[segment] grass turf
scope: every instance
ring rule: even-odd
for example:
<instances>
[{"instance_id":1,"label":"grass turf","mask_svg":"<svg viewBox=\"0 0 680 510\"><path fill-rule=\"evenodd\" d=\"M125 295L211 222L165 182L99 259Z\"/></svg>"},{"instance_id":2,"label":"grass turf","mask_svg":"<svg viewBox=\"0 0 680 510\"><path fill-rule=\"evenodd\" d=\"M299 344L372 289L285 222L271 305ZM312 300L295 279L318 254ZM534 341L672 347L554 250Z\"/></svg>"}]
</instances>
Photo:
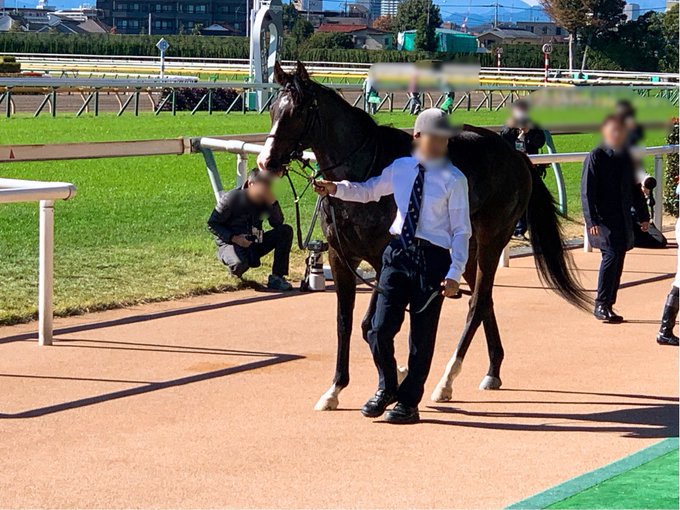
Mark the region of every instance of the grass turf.
<instances>
[{"instance_id":1,"label":"grass turf","mask_svg":"<svg viewBox=\"0 0 680 510\"><path fill-rule=\"evenodd\" d=\"M233 288L238 284L215 259L213 240L206 230L205 222L214 204L202 157L192 155L4 164L0 173L4 177L74 182L79 194L69 202L56 204L55 307L58 316L186 295ZM179 114L176 118L166 114L161 116L117 117L110 115L77 118L69 116L35 118L20 116L0 122L0 143L7 144L158 138L216 135L267 131L271 125L267 115ZM0 210L0 276L2 283L0 298L0 324L8 324L36 317L37 301L38 208L36 203L1 205ZM579 187L579 165L565 165L565 178L569 194L570 216L580 218ZM596 143L597 135L556 136L557 149L561 152L586 150ZM501 123L506 112L455 112L456 121L480 125ZM218 158L226 188L234 183L235 156L219 153ZM399 113L378 115L377 122L403 127L412 125L413 117ZM284 182L277 189L288 220L293 221L292 199ZM307 193L302 204L303 218L309 219L314 202L313 193ZM293 250L293 277L300 277L304 255ZM261 281L268 271L266 262L262 268L248 273L249 278ZM648 133L648 144L663 143L663 133ZM554 189L553 177L549 176L546 182Z\"/></svg>"},{"instance_id":2,"label":"grass turf","mask_svg":"<svg viewBox=\"0 0 680 510\"><path fill-rule=\"evenodd\" d=\"M678 450L676 449L624 473L609 479L582 492L547 507L552 509L677 509L679 505L678 470Z\"/></svg>"}]
</instances>

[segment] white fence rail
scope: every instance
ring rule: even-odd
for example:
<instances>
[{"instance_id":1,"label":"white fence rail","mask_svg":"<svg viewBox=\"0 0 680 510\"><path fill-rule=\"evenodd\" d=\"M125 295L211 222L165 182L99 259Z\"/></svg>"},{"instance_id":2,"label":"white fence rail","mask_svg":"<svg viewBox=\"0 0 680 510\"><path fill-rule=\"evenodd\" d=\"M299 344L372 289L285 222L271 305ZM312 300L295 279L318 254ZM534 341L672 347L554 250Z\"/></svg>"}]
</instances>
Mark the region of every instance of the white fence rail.
<instances>
[{"instance_id":1,"label":"white fence rail","mask_svg":"<svg viewBox=\"0 0 680 510\"><path fill-rule=\"evenodd\" d=\"M38 341L40 345L51 345L53 337L53 266L54 236L54 200L67 200L76 195L75 185L68 183L32 181L15 179L0 178L0 203L39 202L40 214L39 241L39 301L38 305L39 321Z\"/></svg>"},{"instance_id":2,"label":"white fence rail","mask_svg":"<svg viewBox=\"0 0 680 510\"><path fill-rule=\"evenodd\" d=\"M249 167L248 160L248 154L259 154L265 147L261 145L234 140L223 140L212 138L201 138L198 142L198 148L206 150L219 150L237 154L237 186L243 184ZM639 157L654 156L654 174L657 184L653 192L656 204L653 221L657 228L661 229L663 224L663 155L677 153L679 145L664 145L637 149L635 154ZM561 153L530 155L529 157L534 164L547 164L558 163L583 162L589 152L574 152L572 153ZM223 190L218 170L211 155L206 160L208 174L217 200ZM509 251L506 247L499 262L500 267L509 267ZM588 242L588 237L584 233L584 250L590 252L591 248ZM313 153L308 152L304 155L312 161L316 160ZM566 197L566 190L560 189L560 196Z\"/></svg>"}]
</instances>

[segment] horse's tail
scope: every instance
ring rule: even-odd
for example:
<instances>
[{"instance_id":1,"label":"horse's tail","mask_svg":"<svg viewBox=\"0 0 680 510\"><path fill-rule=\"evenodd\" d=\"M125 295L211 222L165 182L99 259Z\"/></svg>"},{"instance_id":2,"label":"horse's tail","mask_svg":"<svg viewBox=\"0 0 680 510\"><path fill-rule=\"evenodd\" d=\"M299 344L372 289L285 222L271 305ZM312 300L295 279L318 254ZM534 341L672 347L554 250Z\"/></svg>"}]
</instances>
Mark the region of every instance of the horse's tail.
<instances>
[{"instance_id":1,"label":"horse's tail","mask_svg":"<svg viewBox=\"0 0 680 510\"><path fill-rule=\"evenodd\" d=\"M530 169L532 177L532 191L529 201L527 212L527 217L533 254L540 277L543 283L551 288L567 301L577 307L586 310L592 306L592 300L574 276L574 267L572 258L565 248L562 238L562 232L554 200L550 192L547 188L540 174L526 155L522 154Z\"/></svg>"}]
</instances>

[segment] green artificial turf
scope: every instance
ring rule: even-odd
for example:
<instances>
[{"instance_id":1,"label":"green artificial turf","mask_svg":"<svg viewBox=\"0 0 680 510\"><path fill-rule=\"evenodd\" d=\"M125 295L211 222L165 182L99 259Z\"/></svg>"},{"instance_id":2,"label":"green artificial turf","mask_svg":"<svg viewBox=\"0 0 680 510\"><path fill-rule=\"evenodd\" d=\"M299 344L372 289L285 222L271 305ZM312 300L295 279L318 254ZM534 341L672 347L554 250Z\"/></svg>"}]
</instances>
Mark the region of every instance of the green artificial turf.
<instances>
[{"instance_id":1,"label":"green artificial turf","mask_svg":"<svg viewBox=\"0 0 680 510\"><path fill-rule=\"evenodd\" d=\"M6 177L73 182L79 192L73 200L56 203L55 288L55 310L61 315L210 291L233 288L237 283L216 260L213 241L204 224L215 204L201 155L186 155L29 163L0 164L0 175ZM19 116L0 120L0 145L14 144L143 139L236 134L269 131L269 116L256 114L172 115L165 113L157 117L147 113L139 117L106 115L78 118L67 114L56 118ZM37 306L38 207L36 203L0 205L0 325L35 318ZM565 165L565 178L569 195L570 216L580 218L579 194L580 165ZM587 150L597 143L597 134L554 137L559 152ZM461 112L454 113L454 120L480 125L501 124L507 112ZM235 173L235 156L222 153L217 155L225 187L233 186ZM399 113L377 115L378 122L403 127L411 126L414 117ZM288 220L294 221L292 199L285 183L280 182L277 189ZM309 191L301 204L304 221L310 218L315 198ZM293 276L301 276L304 254L293 250ZM262 282L267 272L265 263L262 268L248 273L249 278ZM663 133L648 133L649 145L663 143ZM549 175L547 182L554 189L554 179Z\"/></svg>"},{"instance_id":2,"label":"green artificial turf","mask_svg":"<svg viewBox=\"0 0 680 510\"><path fill-rule=\"evenodd\" d=\"M675 449L640 466L618 475L568 498L547 507L551 509L675 509L679 508L678 483L678 450Z\"/></svg>"}]
</instances>

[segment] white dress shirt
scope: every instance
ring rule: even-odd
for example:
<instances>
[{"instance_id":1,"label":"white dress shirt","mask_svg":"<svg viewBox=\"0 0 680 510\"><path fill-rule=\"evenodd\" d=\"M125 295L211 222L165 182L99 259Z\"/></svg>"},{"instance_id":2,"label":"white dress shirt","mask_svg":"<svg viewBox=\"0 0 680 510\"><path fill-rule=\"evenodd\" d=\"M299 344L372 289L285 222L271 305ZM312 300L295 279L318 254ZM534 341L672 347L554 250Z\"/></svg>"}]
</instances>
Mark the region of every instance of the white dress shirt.
<instances>
[{"instance_id":1,"label":"white dress shirt","mask_svg":"<svg viewBox=\"0 0 680 510\"><path fill-rule=\"evenodd\" d=\"M471 233L467 178L446 158L434 161L428 161L421 163L425 167L423 196L416 233L416 237L450 250L452 262L446 278L460 282L468 256L468 246ZM411 193L418 171L418 160L414 157L405 157L396 160L379 175L361 183L345 181L337 182L337 190L334 196L342 200L366 203L379 200L382 196L394 194L397 210L396 218L390 228L391 233L397 235L401 234L408 208Z\"/></svg>"}]
</instances>

